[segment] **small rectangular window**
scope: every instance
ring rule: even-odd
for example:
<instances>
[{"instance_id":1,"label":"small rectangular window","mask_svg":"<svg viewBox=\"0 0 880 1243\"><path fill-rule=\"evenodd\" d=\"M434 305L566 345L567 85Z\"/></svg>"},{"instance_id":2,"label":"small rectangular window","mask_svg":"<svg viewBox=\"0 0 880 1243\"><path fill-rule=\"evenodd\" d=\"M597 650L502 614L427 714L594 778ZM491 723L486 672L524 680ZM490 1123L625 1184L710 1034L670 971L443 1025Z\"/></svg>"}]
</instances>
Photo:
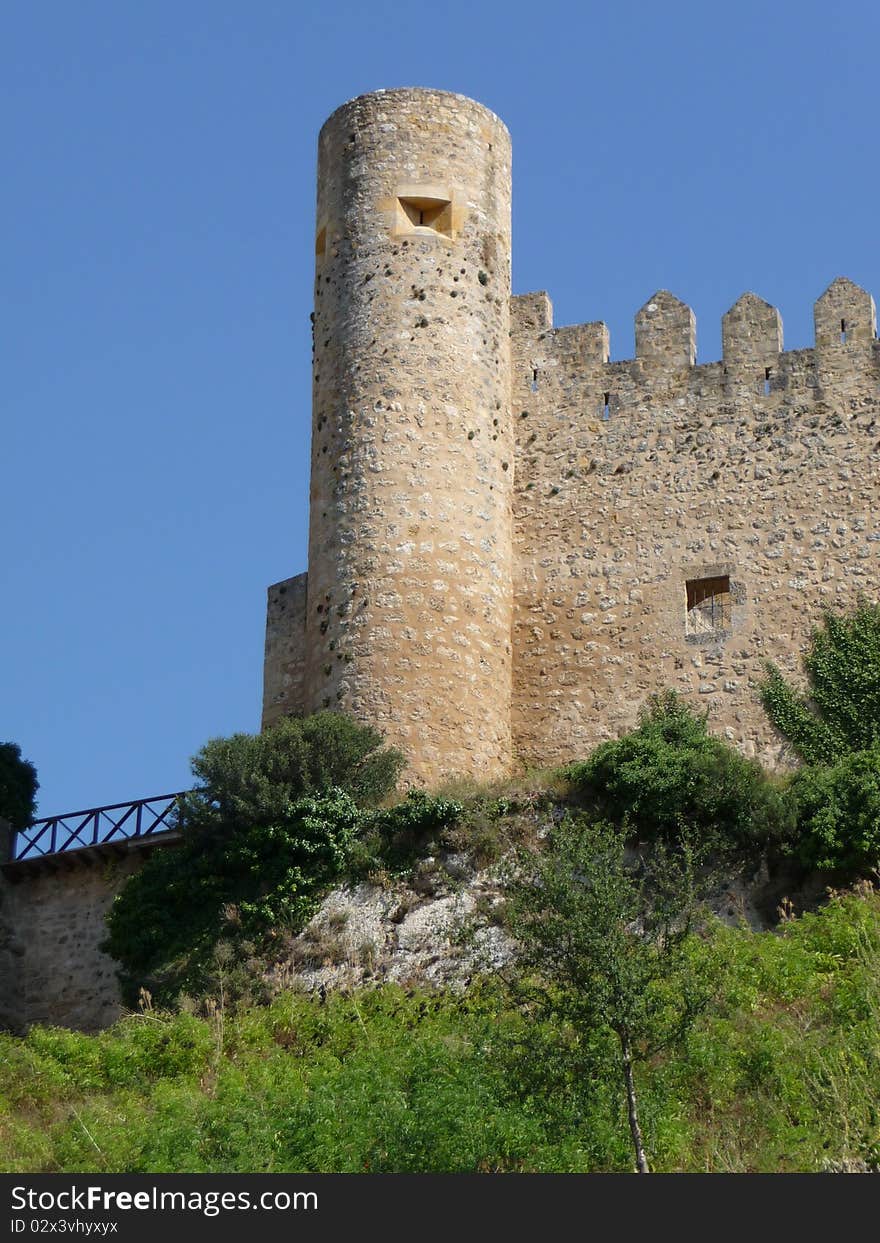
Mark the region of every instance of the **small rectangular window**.
<instances>
[{"instance_id":1,"label":"small rectangular window","mask_svg":"<svg viewBox=\"0 0 880 1243\"><path fill-rule=\"evenodd\" d=\"M765 396L769 396L771 392L771 368L765 368L763 387L763 392Z\"/></svg>"},{"instance_id":2,"label":"small rectangular window","mask_svg":"<svg viewBox=\"0 0 880 1243\"><path fill-rule=\"evenodd\" d=\"M399 235L413 233L425 236L438 235L453 238L452 219L452 200L425 196L399 196L397 200L397 219L395 232Z\"/></svg>"},{"instance_id":3,"label":"small rectangular window","mask_svg":"<svg viewBox=\"0 0 880 1243\"><path fill-rule=\"evenodd\" d=\"M731 626L731 600L729 575L690 580L686 584L686 634L691 635L709 634L729 630Z\"/></svg>"}]
</instances>

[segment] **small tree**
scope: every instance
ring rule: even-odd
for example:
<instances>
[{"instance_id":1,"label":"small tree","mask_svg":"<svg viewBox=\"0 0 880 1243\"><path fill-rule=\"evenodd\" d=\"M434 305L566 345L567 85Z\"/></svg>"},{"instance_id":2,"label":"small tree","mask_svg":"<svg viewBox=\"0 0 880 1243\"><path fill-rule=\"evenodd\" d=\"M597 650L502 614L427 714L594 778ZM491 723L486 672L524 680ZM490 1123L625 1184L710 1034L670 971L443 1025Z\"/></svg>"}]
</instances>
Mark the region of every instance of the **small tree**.
<instances>
[{"instance_id":1,"label":"small tree","mask_svg":"<svg viewBox=\"0 0 880 1243\"><path fill-rule=\"evenodd\" d=\"M674 853L659 845L648 862L627 864L623 831L607 824L568 818L554 831L547 850L539 855L522 854L508 884L510 926L521 947L523 965L534 972L534 981L550 1006L566 1016L585 1039L597 1027L614 1033L637 1172L650 1172L639 1119L634 1065L681 1040L712 995L707 959L694 954L689 939L697 906L693 855L685 842Z\"/></svg>"},{"instance_id":2,"label":"small tree","mask_svg":"<svg viewBox=\"0 0 880 1243\"><path fill-rule=\"evenodd\" d=\"M35 796L39 785L34 765L21 757L21 749L16 743L0 743L0 817L8 821L15 830L23 829L32 821L35 808Z\"/></svg>"},{"instance_id":3,"label":"small tree","mask_svg":"<svg viewBox=\"0 0 880 1243\"><path fill-rule=\"evenodd\" d=\"M826 613L822 625L813 631L809 649L803 661L808 683L807 694L802 694L785 679L777 667L770 665L761 689L762 702L772 722L790 743L796 754L808 764L832 764L848 753L869 749L880 741L880 606L861 600L850 616Z\"/></svg>"}]
</instances>

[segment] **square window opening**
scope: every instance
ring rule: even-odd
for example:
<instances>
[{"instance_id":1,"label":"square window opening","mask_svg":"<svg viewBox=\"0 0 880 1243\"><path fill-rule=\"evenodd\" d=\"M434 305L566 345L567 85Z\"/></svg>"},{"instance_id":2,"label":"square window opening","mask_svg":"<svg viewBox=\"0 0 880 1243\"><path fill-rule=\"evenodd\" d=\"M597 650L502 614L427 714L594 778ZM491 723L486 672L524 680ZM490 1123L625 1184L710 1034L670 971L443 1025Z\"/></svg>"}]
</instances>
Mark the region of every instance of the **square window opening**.
<instances>
[{"instance_id":1,"label":"square window opening","mask_svg":"<svg viewBox=\"0 0 880 1243\"><path fill-rule=\"evenodd\" d=\"M452 238L452 200L429 197L398 197L397 233L415 233L425 235L438 235Z\"/></svg>"},{"instance_id":2,"label":"square window opening","mask_svg":"<svg viewBox=\"0 0 880 1243\"><path fill-rule=\"evenodd\" d=\"M728 575L691 580L686 582L686 635L700 635L730 630L732 617L731 609L730 580Z\"/></svg>"}]
</instances>

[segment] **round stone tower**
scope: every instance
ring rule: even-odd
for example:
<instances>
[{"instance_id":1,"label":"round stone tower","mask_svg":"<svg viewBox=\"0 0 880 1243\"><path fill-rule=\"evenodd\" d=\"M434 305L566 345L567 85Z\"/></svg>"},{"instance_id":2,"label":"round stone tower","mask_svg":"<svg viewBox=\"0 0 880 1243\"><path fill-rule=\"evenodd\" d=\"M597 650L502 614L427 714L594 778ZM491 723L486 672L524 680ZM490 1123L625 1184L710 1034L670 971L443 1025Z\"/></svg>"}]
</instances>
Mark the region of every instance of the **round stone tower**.
<instances>
[{"instance_id":1,"label":"round stone tower","mask_svg":"<svg viewBox=\"0 0 880 1243\"><path fill-rule=\"evenodd\" d=\"M430 782L447 773L500 774L510 763L513 442L510 405L510 140L506 128L492 112L463 96L427 89L398 89L361 96L340 107L323 126L319 139L314 336L313 424L306 641L306 708L341 708L378 727L411 758L411 774Z\"/></svg>"}]
</instances>

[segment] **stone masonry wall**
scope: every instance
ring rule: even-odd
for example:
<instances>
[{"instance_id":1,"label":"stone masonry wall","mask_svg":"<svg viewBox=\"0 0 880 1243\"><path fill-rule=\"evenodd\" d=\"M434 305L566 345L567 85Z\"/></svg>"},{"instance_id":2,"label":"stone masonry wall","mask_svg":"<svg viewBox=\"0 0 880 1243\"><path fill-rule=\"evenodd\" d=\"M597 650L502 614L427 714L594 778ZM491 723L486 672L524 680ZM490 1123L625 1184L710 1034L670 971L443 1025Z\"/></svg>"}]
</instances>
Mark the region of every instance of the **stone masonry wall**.
<instances>
[{"instance_id":1,"label":"stone masonry wall","mask_svg":"<svg viewBox=\"0 0 880 1243\"><path fill-rule=\"evenodd\" d=\"M13 884L0 873L0 1025L18 1032L36 1023L66 1026L86 1031L99 1029L112 1023L122 1012L115 962L97 948L106 936L105 915L124 880L142 866L144 850L132 849L127 855L87 868L80 865L25 877Z\"/></svg>"},{"instance_id":2,"label":"stone masonry wall","mask_svg":"<svg viewBox=\"0 0 880 1243\"><path fill-rule=\"evenodd\" d=\"M860 592L877 598L880 581L880 352L872 300L849 281L837 280L816 304L817 349L782 352L781 322L775 309L749 293L724 317L724 361L696 366L693 312L665 291L655 295L636 316L637 359L609 363L607 330L601 323L554 329L546 294L513 299L513 413L517 439L515 509L514 750L527 761L545 763L571 759L632 727L648 694L670 687L709 713L710 727L769 764L780 762L780 743L768 726L754 689L768 658L793 673L823 608L851 608ZM688 633L687 581L728 578L730 614L718 632Z\"/></svg>"},{"instance_id":3,"label":"stone masonry wall","mask_svg":"<svg viewBox=\"0 0 880 1243\"><path fill-rule=\"evenodd\" d=\"M268 600L265 648L262 729L268 728L285 715L298 715L303 713L305 696L305 623L308 575L304 573L271 586L268 590Z\"/></svg>"}]
</instances>

